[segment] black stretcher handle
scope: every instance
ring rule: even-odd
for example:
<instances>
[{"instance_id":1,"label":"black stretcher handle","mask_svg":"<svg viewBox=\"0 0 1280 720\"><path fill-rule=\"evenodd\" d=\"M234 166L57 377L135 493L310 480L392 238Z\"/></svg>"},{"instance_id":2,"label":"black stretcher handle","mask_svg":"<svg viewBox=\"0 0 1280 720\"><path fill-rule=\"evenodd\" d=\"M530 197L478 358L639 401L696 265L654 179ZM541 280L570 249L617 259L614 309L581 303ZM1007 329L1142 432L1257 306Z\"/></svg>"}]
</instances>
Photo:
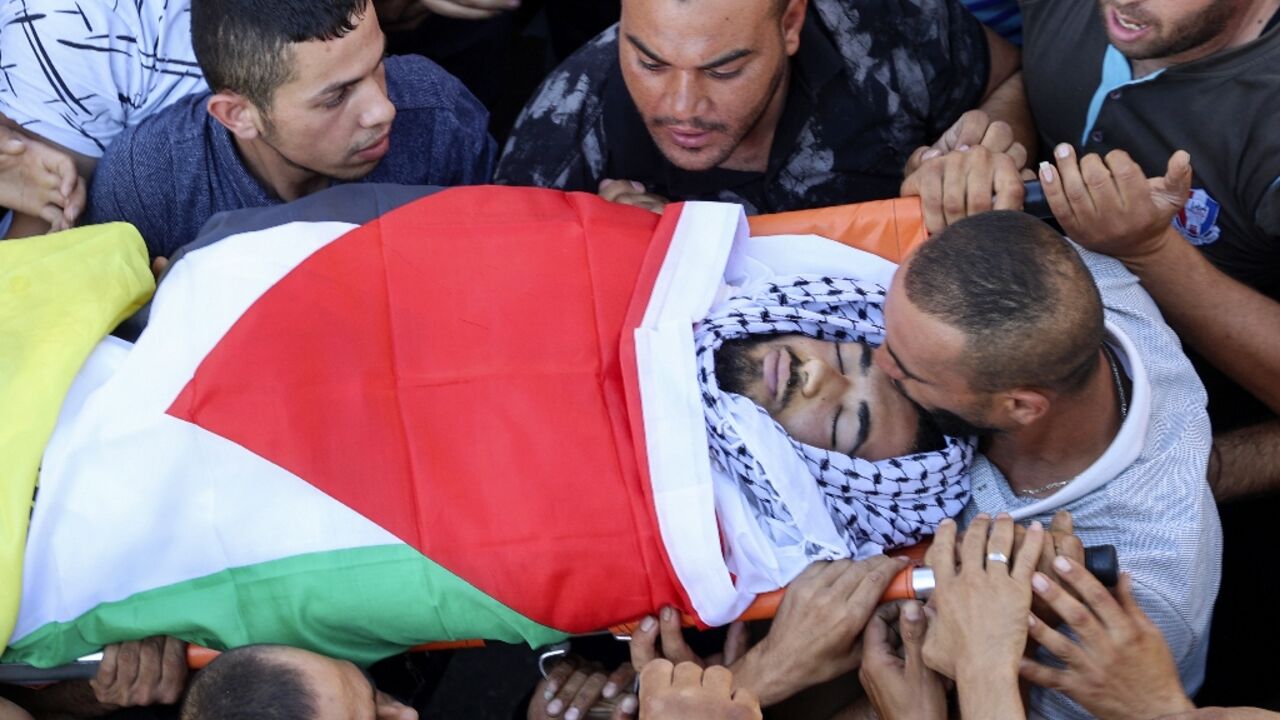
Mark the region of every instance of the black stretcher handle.
<instances>
[{"instance_id":1,"label":"black stretcher handle","mask_svg":"<svg viewBox=\"0 0 1280 720\"><path fill-rule=\"evenodd\" d=\"M1106 587L1112 588L1117 585L1119 578L1119 568L1117 551L1114 545L1100 545L1084 547L1084 564L1087 570Z\"/></svg>"},{"instance_id":2,"label":"black stretcher handle","mask_svg":"<svg viewBox=\"0 0 1280 720\"><path fill-rule=\"evenodd\" d=\"M1023 182L1025 192L1024 203L1024 212L1043 220L1052 220L1054 216L1046 200L1041 183L1037 180Z\"/></svg>"}]
</instances>

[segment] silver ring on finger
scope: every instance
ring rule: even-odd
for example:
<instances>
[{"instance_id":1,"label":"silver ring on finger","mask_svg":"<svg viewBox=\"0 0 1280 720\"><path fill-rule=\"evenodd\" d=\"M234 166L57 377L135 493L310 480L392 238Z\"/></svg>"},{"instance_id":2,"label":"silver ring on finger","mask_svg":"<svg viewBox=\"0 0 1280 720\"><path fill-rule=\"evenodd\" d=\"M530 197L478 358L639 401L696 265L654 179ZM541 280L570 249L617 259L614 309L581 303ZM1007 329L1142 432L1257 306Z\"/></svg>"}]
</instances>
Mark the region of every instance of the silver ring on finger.
<instances>
[{"instance_id":1,"label":"silver ring on finger","mask_svg":"<svg viewBox=\"0 0 1280 720\"><path fill-rule=\"evenodd\" d=\"M1009 560L1008 556L1000 552L989 552L986 556L986 561L988 564L993 562L1002 563L1008 566Z\"/></svg>"}]
</instances>

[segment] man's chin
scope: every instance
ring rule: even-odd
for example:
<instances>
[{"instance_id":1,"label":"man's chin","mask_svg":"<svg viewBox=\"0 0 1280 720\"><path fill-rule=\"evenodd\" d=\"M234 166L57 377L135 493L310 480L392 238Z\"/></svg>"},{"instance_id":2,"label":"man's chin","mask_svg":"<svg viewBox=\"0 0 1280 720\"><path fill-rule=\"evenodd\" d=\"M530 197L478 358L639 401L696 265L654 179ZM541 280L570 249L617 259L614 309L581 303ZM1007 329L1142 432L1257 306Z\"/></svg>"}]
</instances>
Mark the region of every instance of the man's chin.
<instances>
[{"instance_id":1,"label":"man's chin","mask_svg":"<svg viewBox=\"0 0 1280 720\"><path fill-rule=\"evenodd\" d=\"M660 151L671 164L683 170L691 172L700 172L712 169L720 165L731 153L733 148L723 148L717 145L708 144L695 149L682 147L665 141L656 142Z\"/></svg>"},{"instance_id":2,"label":"man's chin","mask_svg":"<svg viewBox=\"0 0 1280 720\"><path fill-rule=\"evenodd\" d=\"M346 182L358 181L373 172L383 159L378 157L378 159L361 163L353 163L336 169L328 174L329 177Z\"/></svg>"}]
</instances>

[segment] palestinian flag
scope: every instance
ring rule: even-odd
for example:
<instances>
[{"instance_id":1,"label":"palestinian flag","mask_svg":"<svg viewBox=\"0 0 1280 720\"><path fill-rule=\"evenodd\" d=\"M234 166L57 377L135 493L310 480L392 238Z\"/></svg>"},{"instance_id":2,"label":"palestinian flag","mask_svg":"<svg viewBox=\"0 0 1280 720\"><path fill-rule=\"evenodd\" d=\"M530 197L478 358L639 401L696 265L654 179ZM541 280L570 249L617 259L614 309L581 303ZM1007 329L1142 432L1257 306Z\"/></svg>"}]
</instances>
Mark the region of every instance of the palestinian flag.
<instances>
[{"instance_id":1,"label":"palestinian flag","mask_svg":"<svg viewBox=\"0 0 1280 720\"><path fill-rule=\"evenodd\" d=\"M71 389L47 449L27 546L21 608L5 660L54 665L121 639L167 632L217 649L252 642L280 642L369 662L423 641L478 638L544 643L638 617L665 603L714 616L726 598L693 599L678 573L706 574L705 559L719 561L719 591L733 593L720 555L704 445L700 472L683 473L678 485L650 484L642 418L633 331L644 324L655 283L666 296L684 292L661 273L672 242L706 247L722 264L735 235L746 228L738 207L722 205L678 206L664 216L604 202L593 196L510 188L459 188L426 195L419 189L345 185L297 204L229 217L172 266L154 299L147 328L135 345L111 340L99 346ZM673 543L706 549L673 559L664 545L660 524L677 528ZM717 277L713 264L702 285L708 302Z\"/></svg>"},{"instance_id":2,"label":"palestinian flag","mask_svg":"<svg viewBox=\"0 0 1280 720\"><path fill-rule=\"evenodd\" d=\"M347 184L288 205L218 216L164 276L136 344L110 338L97 345L71 384L45 452L23 561L21 606L3 661L58 665L112 642L164 633L215 648L273 641L367 663L424 642L480 638L540 645L625 622L672 604L711 626L733 620L755 596L734 584L721 549L691 329L710 307L748 226L737 205L675 203L661 216L576 193L505 187L432 189ZM894 206L870 224L913 222L912 231L873 229L882 243L922 234L912 211L900 218ZM137 264L136 237L120 246L126 264ZM854 223L844 229L860 235L870 226Z\"/></svg>"}]
</instances>

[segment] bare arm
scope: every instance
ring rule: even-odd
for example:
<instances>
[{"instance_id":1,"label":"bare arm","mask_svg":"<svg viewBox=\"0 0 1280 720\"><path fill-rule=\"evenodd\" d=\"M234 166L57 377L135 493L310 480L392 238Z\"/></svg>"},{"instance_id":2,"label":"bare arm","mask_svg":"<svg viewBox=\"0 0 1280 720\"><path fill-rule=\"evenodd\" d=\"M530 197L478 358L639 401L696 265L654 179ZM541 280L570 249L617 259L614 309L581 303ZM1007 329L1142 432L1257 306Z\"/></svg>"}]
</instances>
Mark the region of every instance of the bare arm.
<instances>
[{"instance_id":1,"label":"bare arm","mask_svg":"<svg viewBox=\"0 0 1280 720\"><path fill-rule=\"evenodd\" d=\"M1210 460L1209 481L1215 497L1219 502L1280 488L1280 419L1218 435L1214 439L1214 448Z\"/></svg>"},{"instance_id":2,"label":"bare arm","mask_svg":"<svg viewBox=\"0 0 1280 720\"><path fill-rule=\"evenodd\" d=\"M1180 338L1274 411L1280 413L1280 304L1222 273L1170 226L1166 227L1148 252L1131 256L1117 255L1140 279ZM1203 302L1205 298L1214 298L1212 303Z\"/></svg>"},{"instance_id":3,"label":"bare arm","mask_svg":"<svg viewBox=\"0 0 1280 720\"><path fill-rule=\"evenodd\" d=\"M978 108L986 113L992 122L1003 122L1008 125L1014 142L1021 144L1027 159L1036 157L1038 146L1038 137L1027 99L1022 71L1018 69L999 85L991 90Z\"/></svg>"}]
</instances>

